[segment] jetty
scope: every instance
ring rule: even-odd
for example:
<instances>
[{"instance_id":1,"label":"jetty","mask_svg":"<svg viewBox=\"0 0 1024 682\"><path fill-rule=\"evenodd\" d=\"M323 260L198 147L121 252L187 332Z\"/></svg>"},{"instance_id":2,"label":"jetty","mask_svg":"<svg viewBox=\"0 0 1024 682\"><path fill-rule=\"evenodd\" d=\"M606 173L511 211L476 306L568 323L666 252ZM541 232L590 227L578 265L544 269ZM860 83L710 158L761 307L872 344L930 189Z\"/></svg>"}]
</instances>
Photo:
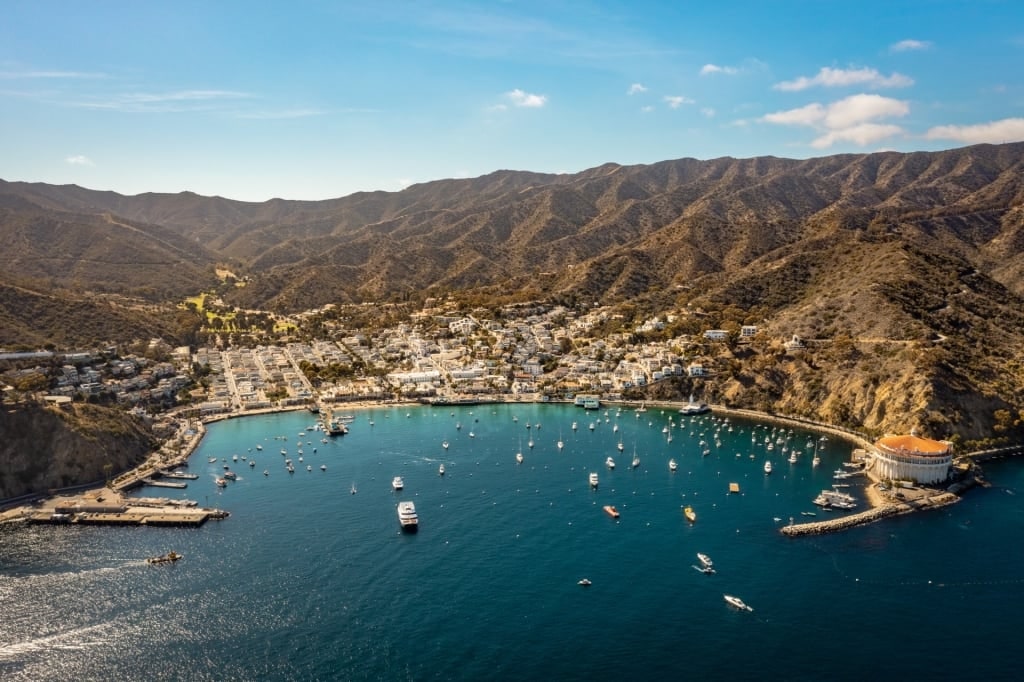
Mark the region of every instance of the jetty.
<instances>
[{"instance_id":1,"label":"jetty","mask_svg":"<svg viewBox=\"0 0 1024 682\"><path fill-rule=\"evenodd\" d=\"M173 500L165 498L137 498L127 497L109 487L75 495L61 496L7 511L0 521L25 521L38 524L125 525L160 526L200 526L211 520L225 519L230 513L219 509L198 507L197 502L189 500Z\"/></svg>"},{"instance_id":2,"label":"jetty","mask_svg":"<svg viewBox=\"0 0 1024 682\"><path fill-rule=\"evenodd\" d=\"M147 486L179 489L183 489L187 488L187 483L182 482L166 481L158 480L151 478L145 478L140 480L142 484Z\"/></svg>"},{"instance_id":3,"label":"jetty","mask_svg":"<svg viewBox=\"0 0 1024 682\"><path fill-rule=\"evenodd\" d=\"M928 491L936 494L924 494L916 498L899 502L885 502L859 513L833 518L828 520L797 524L791 523L781 528L780 532L787 536L793 537L831 533L871 523L889 517L930 509L940 508L960 501L960 497L952 492Z\"/></svg>"}]
</instances>

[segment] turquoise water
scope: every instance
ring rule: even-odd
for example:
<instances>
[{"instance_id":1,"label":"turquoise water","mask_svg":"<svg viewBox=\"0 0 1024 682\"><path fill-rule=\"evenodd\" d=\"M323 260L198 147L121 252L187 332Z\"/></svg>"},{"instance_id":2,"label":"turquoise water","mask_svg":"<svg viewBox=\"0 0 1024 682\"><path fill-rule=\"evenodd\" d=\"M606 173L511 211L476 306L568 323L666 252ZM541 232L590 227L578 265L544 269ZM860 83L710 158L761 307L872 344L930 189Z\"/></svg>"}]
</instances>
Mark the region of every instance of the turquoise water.
<instances>
[{"instance_id":1,"label":"turquoise water","mask_svg":"<svg viewBox=\"0 0 1024 682\"><path fill-rule=\"evenodd\" d=\"M456 409L386 408L358 411L350 434L321 444L319 432L306 432L302 464L296 452L299 433L314 422L307 412L254 417L214 424L189 466L202 477L183 491L145 489L146 496L181 496L232 511L229 519L192 529L19 526L0 530L0 678L17 680L148 679L231 680L282 679L674 679L697 676L804 680L931 675L934 679L997 679L1015 677L1014 645L1024 620L1024 561L1016 545L1024 523L1024 467L1010 460L986 467L994 487L974 490L958 505L825 537L786 539L774 518L800 517L851 449L836 439L824 443L821 466L812 468L808 433L794 432L790 441L803 454L794 466L775 447L773 475L763 475L765 426L751 443L752 422L680 417L669 411L595 413L556 405L503 405ZM401 534L395 509L398 499L414 499L421 520L418 534ZM213 483L227 457L254 457L258 466L232 465L241 477L221 492ZM149 566L143 559L173 549L186 555L177 565ZM698 550L713 557L718 573L709 577L692 569ZM741 596L755 611L741 613L724 604L723 593ZM690 503L699 517L691 526L679 510ZM293 475L285 472L282 446L298 467ZM402 494L390 490L395 474L406 480ZM615 504L622 516L615 521L601 510ZM600 487L590 490L588 472L599 472ZM740 483L742 494L728 495L728 482ZM642 460L638 470L629 467L634 450ZM603 466L609 454L617 460L614 472ZM680 464L674 475L666 464L671 456Z\"/></svg>"}]
</instances>

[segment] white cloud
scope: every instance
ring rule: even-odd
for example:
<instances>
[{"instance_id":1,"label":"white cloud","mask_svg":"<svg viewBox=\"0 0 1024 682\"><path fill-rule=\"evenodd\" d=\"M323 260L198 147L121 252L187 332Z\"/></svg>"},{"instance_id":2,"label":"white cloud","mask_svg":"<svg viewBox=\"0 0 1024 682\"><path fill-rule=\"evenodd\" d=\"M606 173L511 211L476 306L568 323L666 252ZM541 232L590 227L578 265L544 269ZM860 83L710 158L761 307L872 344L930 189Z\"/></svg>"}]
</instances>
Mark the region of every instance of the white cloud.
<instances>
[{"instance_id":1,"label":"white cloud","mask_svg":"<svg viewBox=\"0 0 1024 682\"><path fill-rule=\"evenodd\" d=\"M986 123L971 125L955 125L937 126L928 130L924 136L928 139L949 139L970 144L1024 141L1024 118L1008 118Z\"/></svg>"},{"instance_id":2,"label":"white cloud","mask_svg":"<svg viewBox=\"0 0 1024 682\"><path fill-rule=\"evenodd\" d=\"M545 106L548 96L528 93L518 88L506 93L506 96L516 107L539 108Z\"/></svg>"},{"instance_id":3,"label":"white cloud","mask_svg":"<svg viewBox=\"0 0 1024 682\"><path fill-rule=\"evenodd\" d=\"M818 103L812 103L796 109L771 113L764 116L762 120L771 123L783 125L806 125L811 126L823 121L825 114L825 107Z\"/></svg>"},{"instance_id":4,"label":"white cloud","mask_svg":"<svg viewBox=\"0 0 1024 682\"><path fill-rule=\"evenodd\" d=\"M691 104L695 103L695 100L684 96L665 96L663 101L667 102L669 107L673 109L677 109L684 104Z\"/></svg>"},{"instance_id":5,"label":"white cloud","mask_svg":"<svg viewBox=\"0 0 1024 682\"><path fill-rule=\"evenodd\" d=\"M641 83L632 83L627 91L627 95L632 95L645 92L649 89Z\"/></svg>"},{"instance_id":6,"label":"white cloud","mask_svg":"<svg viewBox=\"0 0 1024 682\"><path fill-rule=\"evenodd\" d=\"M906 87L914 84L913 79L895 72L889 76L884 76L875 69L870 68L850 69L835 69L828 67L823 67L815 76L811 77L802 76L792 81L784 81L773 85L774 89L784 91L801 91L815 86L832 87L843 87L853 85L861 85L873 88Z\"/></svg>"},{"instance_id":7,"label":"white cloud","mask_svg":"<svg viewBox=\"0 0 1024 682\"><path fill-rule=\"evenodd\" d=\"M857 94L829 104L812 103L799 108L771 113L762 117L760 121L781 125L793 125L813 127L822 133L810 143L816 148L825 148L839 142L849 142L862 146L902 133L903 129L896 125L875 122L882 119L906 116L910 110L908 103L904 101L872 94Z\"/></svg>"},{"instance_id":8,"label":"white cloud","mask_svg":"<svg viewBox=\"0 0 1024 682\"><path fill-rule=\"evenodd\" d=\"M264 120L304 118L323 115L328 112L317 109L285 109L276 111L259 111L241 112L234 114L234 118L245 119ZM344 113L354 113L350 111Z\"/></svg>"},{"instance_id":9,"label":"white cloud","mask_svg":"<svg viewBox=\"0 0 1024 682\"><path fill-rule=\"evenodd\" d=\"M485 110L489 112L498 112L505 111L509 108L507 105L499 103L494 105L488 106Z\"/></svg>"},{"instance_id":10,"label":"white cloud","mask_svg":"<svg viewBox=\"0 0 1024 682\"><path fill-rule=\"evenodd\" d=\"M849 127L874 119L905 116L909 111L909 106L906 101L889 98L873 94L860 94L851 96L830 104L827 108L825 119L825 125L833 129Z\"/></svg>"},{"instance_id":11,"label":"white cloud","mask_svg":"<svg viewBox=\"0 0 1024 682\"><path fill-rule=\"evenodd\" d=\"M897 52L923 50L930 48L933 44L929 41L924 41L912 39L904 39L890 46L890 52Z\"/></svg>"},{"instance_id":12,"label":"white cloud","mask_svg":"<svg viewBox=\"0 0 1024 682\"><path fill-rule=\"evenodd\" d=\"M641 108L641 112L646 113L653 111L653 106L648 105Z\"/></svg>"},{"instance_id":13,"label":"white cloud","mask_svg":"<svg viewBox=\"0 0 1024 682\"><path fill-rule=\"evenodd\" d=\"M92 160L87 157L83 155L74 155L66 158L65 161L67 164L81 166L93 166L95 165Z\"/></svg>"},{"instance_id":14,"label":"white cloud","mask_svg":"<svg viewBox=\"0 0 1024 682\"><path fill-rule=\"evenodd\" d=\"M709 118L713 118L716 114L715 108L707 107L703 107L700 111L705 117Z\"/></svg>"},{"instance_id":15,"label":"white cloud","mask_svg":"<svg viewBox=\"0 0 1024 682\"><path fill-rule=\"evenodd\" d=\"M739 73L739 68L728 66L724 66L708 63L703 66L699 72L701 76L716 74L735 75Z\"/></svg>"},{"instance_id":16,"label":"white cloud","mask_svg":"<svg viewBox=\"0 0 1024 682\"><path fill-rule=\"evenodd\" d=\"M812 141L811 145L819 149L829 147L838 142L851 142L860 146L865 146L893 136L902 133L903 129L899 126L891 124L862 123L852 126L830 131Z\"/></svg>"}]
</instances>

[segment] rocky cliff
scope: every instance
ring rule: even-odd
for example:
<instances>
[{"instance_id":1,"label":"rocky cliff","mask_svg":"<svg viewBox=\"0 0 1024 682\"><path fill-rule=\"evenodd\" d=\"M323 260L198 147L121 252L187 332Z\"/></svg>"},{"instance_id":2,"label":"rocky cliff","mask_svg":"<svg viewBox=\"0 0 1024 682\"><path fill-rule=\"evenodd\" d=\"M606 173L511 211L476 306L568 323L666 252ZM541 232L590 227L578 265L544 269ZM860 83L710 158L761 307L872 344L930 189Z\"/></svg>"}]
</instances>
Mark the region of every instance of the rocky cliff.
<instances>
[{"instance_id":1,"label":"rocky cliff","mask_svg":"<svg viewBox=\"0 0 1024 682\"><path fill-rule=\"evenodd\" d=\"M32 493L45 493L49 490L102 480L108 476L113 476L143 461L156 444L151 431L143 422L119 410L85 404L72 404L64 408L28 405L6 406L0 412L0 500Z\"/></svg>"}]
</instances>

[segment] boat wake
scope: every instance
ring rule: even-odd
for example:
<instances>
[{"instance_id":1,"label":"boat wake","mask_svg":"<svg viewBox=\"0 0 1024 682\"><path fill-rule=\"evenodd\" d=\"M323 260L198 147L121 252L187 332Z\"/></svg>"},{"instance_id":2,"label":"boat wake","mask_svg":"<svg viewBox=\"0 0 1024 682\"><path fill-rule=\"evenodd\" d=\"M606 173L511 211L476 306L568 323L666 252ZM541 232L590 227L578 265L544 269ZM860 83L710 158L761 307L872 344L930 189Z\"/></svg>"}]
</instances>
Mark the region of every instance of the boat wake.
<instances>
[{"instance_id":1,"label":"boat wake","mask_svg":"<svg viewBox=\"0 0 1024 682\"><path fill-rule=\"evenodd\" d=\"M0 646L0 659L8 659L39 651L72 651L83 650L107 644L109 640L102 631L109 628L109 624L102 624L79 628L40 637L25 641L8 644Z\"/></svg>"}]
</instances>

